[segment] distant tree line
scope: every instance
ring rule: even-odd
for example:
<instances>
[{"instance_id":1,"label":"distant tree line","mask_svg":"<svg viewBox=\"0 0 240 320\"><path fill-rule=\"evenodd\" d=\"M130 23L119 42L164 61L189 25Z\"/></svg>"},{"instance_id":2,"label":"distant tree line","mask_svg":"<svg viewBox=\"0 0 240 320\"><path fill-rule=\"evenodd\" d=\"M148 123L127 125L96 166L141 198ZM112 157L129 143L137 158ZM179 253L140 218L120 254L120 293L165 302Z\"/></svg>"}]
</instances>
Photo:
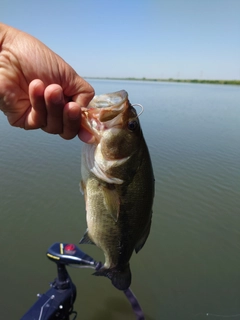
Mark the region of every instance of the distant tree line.
<instances>
[{"instance_id":1,"label":"distant tree line","mask_svg":"<svg viewBox=\"0 0 240 320\"><path fill-rule=\"evenodd\" d=\"M193 83L212 84L233 85L240 85L240 80L211 80L191 79L178 79L170 78L166 79L154 78L148 78L142 77L144 78L138 78L130 77L124 78L104 77L85 77L88 78L97 79L116 80L126 80L141 81L145 81L164 82L170 82L189 83Z\"/></svg>"},{"instance_id":2,"label":"distant tree line","mask_svg":"<svg viewBox=\"0 0 240 320\"><path fill-rule=\"evenodd\" d=\"M240 80L208 80L192 79L188 80L180 79L173 79L171 78L166 81L173 82L182 82L193 83L197 83L214 84L221 84L236 85L240 85Z\"/></svg>"}]
</instances>

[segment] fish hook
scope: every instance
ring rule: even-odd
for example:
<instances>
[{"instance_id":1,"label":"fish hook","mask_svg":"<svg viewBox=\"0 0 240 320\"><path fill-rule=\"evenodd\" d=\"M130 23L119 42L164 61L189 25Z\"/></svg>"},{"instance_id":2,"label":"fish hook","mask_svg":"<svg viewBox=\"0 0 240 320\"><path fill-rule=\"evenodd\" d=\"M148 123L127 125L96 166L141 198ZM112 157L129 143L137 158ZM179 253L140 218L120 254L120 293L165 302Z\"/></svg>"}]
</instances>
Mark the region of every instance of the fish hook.
<instances>
[{"instance_id":1,"label":"fish hook","mask_svg":"<svg viewBox=\"0 0 240 320\"><path fill-rule=\"evenodd\" d=\"M131 106L139 106L141 109L140 113L137 114L137 118L138 117L144 112L144 107L140 104L134 104Z\"/></svg>"}]
</instances>

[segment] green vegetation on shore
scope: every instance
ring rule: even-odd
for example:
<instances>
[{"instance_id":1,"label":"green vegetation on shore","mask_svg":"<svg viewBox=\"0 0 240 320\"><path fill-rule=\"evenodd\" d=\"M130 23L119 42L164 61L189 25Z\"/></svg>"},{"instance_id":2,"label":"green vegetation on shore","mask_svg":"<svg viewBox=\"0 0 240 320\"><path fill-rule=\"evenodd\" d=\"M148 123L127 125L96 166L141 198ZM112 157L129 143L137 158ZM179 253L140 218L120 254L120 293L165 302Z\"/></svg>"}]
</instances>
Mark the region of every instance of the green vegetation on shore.
<instances>
[{"instance_id":1,"label":"green vegetation on shore","mask_svg":"<svg viewBox=\"0 0 240 320\"><path fill-rule=\"evenodd\" d=\"M141 78L137 78L131 77L125 78L105 77L85 77L88 78L96 79L115 80L125 80L144 81L164 82L171 82L188 83L213 84L236 85L240 85L240 80L210 80L192 79L176 79L170 78L166 79L152 78L144 78L146 77Z\"/></svg>"}]
</instances>

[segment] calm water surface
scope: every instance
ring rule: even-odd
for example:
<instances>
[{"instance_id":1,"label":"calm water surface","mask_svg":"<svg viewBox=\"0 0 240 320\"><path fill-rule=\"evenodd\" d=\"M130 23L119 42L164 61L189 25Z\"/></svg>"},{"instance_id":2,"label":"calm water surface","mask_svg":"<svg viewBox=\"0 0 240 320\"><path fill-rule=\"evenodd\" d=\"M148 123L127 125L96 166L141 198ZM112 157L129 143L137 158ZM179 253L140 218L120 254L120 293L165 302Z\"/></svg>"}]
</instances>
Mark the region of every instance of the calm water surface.
<instances>
[{"instance_id":1,"label":"calm water surface","mask_svg":"<svg viewBox=\"0 0 240 320\"><path fill-rule=\"evenodd\" d=\"M216 319L220 316L235 315L234 319L240 319L240 135L240 88L233 86L117 81L89 80L98 94L126 89L132 103L141 103L145 109L141 117L142 127L151 153L156 181L156 192L152 230L146 245L138 255L134 254L131 261L133 277L132 288L139 300L148 320L169 319L189 320ZM55 265L45 257L46 250L54 242L58 241L78 243L86 228L84 202L83 198L79 192L81 143L77 138L71 141L65 141L58 137L39 131L26 132L9 126L1 113L0 118L0 224L1 255L0 280L1 286L0 319L19 319L35 301L37 292L46 292L49 283L56 276ZM78 294L75 307L79 314L78 319L95 320L110 320L135 319L123 294L115 289L106 278L91 276L92 270L69 269L70 273L78 289ZM103 260L102 252L96 247L87 245L80 247L97 260Z\"/></svg>"}]
</instances>

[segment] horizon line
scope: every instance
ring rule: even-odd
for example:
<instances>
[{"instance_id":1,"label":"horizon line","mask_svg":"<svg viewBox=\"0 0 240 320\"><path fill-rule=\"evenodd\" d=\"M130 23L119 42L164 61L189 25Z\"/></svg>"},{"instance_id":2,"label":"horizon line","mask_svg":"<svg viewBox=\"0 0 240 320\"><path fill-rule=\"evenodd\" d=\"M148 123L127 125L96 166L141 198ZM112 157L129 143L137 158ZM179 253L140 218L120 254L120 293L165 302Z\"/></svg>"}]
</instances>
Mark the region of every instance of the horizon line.
<instances>
[{"instance_id":1,"label":"horizon line","mask_svg":"<svg viewBox=\"0 0 240 320\"><path fill-rule=\"evenodd\" d=\"M145 81L164 82L184 82L199 83L203 83L222 84L235 84L240 85L240 79L238 80L233 80L235 79L230 80L222 79L198 79L196 78L186 79L168 78L148 78L144 77L140 78L130 77L97 77L89 76L85 76L82 78L93 79L113 80L128 80Z\"/></svg>"}]
</instances>

